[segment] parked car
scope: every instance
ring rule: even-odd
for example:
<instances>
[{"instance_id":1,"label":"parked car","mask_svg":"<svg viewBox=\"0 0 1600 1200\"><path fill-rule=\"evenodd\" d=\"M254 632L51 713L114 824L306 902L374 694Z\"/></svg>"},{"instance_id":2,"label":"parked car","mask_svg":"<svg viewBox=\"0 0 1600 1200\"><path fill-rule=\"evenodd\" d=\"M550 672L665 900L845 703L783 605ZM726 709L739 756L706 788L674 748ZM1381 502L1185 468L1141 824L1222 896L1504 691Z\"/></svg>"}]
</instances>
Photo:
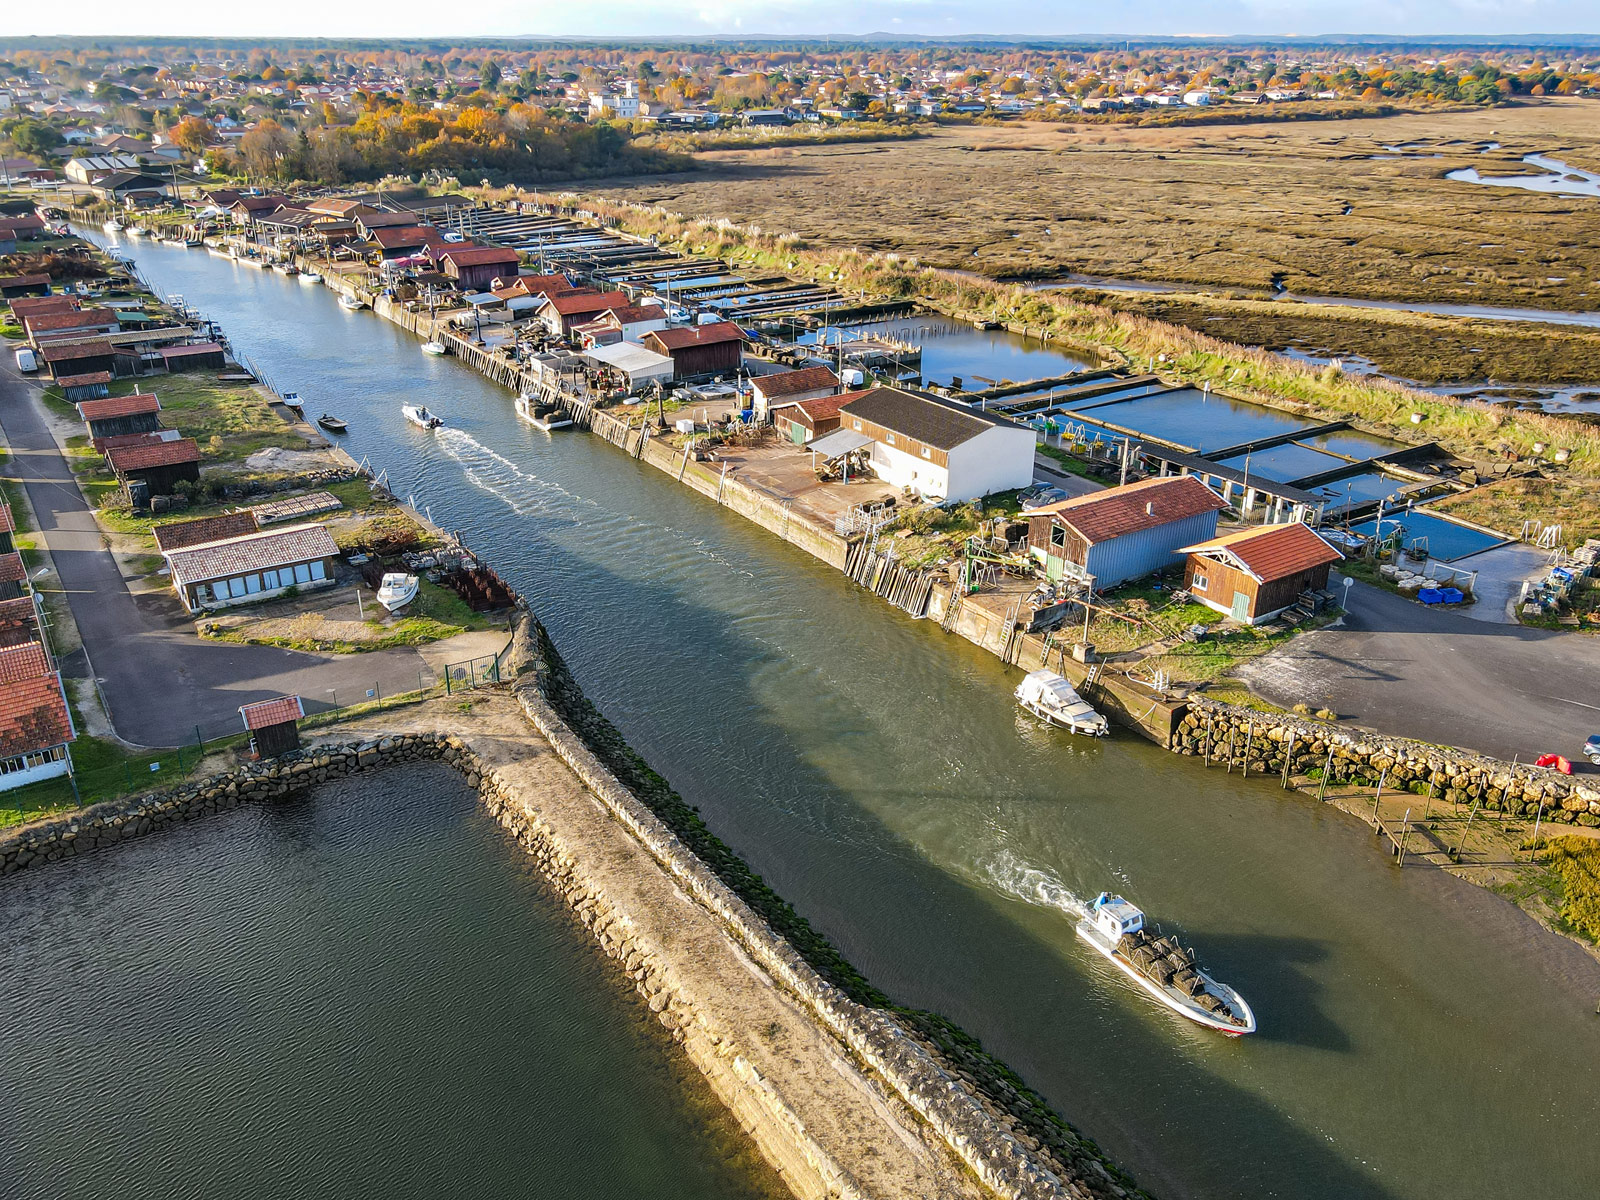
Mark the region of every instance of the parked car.
<instances>
[{"instance_id":1,"label":"parked car","mask_svg":"<svg viewBox=\"0 0 1600 1200\"><path fill-rule=\"evenodd\" d=\"M18 369L25 373L33 373L39 369L38 359L33 349L26 347L21 347L15 353L15 358Z\"/></svg>"},{"instance_id":2,"label":"parked car","mask_svg":"<svg viewBox=\"0 0 1600 1200\"><path fill-rule=\"evenodd\" d=\"M1068 499L1068 493L1057 487L1046 487L1022 493L1018 497L1021 511L1028 512Z\"/></svg>"},{"instance_id":3,"label":"parked car","mask_svg":"<svg viewBox=\"0 0 1600 1200\"><path fill-rule=\"evenodd\" d=\"M1585 740L1584 753L1594 765L1600 766L1600 735L1592 735Z\"/></svg>"}]
</instances>

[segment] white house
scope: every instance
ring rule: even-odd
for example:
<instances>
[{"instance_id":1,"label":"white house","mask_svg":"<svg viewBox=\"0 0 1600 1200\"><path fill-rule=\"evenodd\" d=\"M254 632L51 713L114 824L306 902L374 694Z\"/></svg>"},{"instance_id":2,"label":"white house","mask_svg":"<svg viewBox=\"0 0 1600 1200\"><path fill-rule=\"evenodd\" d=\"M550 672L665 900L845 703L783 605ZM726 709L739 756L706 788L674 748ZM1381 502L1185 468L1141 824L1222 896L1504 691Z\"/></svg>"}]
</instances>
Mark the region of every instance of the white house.
<instances>
[{"instance_id":1,"label":"white house","mask_svg":"<svg viewBox=\"0 0 1600 1200\"><path fill-rule=\"evenodd\" d=\"M637 119L641 116L640 101L636 84L630 81L625 84L622 94L591 92L588 98L589 115L592 119L602 117L609 111L612 116L618 119L629 120Z\"/></svg>"},{"instance_id":2,"label":"white house","mask_svg":"<svg viewBox=\"0 0 1600 1200\"><path fill-rule=\"evenodd\" d=\"M907 488L931 500L968 500L1009 489L1027 487L1034 479L1035 432L1001 416L961 405L923 391L882 386L861 393L840 408L840 429L872 438L869 460L876 474L890 485Z\"/></svg>"},{"instance_id":3,"label":"white house","mask_svg":"<svg viewBox=\"0 0 1600 1200\"><path fill-rule=\"evenodd\" d=\"M1208 106L1212 101L1212 97L1209 92L1198 90L1184 92L1182 97L1184 105L1193 107Z\"/></svg>"}]
</instances>

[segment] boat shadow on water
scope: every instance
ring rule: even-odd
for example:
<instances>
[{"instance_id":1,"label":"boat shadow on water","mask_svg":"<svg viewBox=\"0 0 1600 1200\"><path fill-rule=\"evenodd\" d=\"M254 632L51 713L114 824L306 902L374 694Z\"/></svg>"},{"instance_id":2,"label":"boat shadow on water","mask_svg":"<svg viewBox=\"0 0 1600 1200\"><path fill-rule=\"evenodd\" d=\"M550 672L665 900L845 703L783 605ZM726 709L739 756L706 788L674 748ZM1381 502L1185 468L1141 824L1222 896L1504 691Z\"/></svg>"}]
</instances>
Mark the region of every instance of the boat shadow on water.
<instances>
[{"instance_id":1,"label":"boat shadow on water","mask_svg":"<svg viewBox=\"0 0 1600 1200\"><path fill-rule=\"evenodd\" d=\"M1304 968L1325 961L1330 955L1323 943L1308 938L1245 934L1220 934L1186 929L1179 938L1186 946L1192 943L1202 966L1216 978L1237 989L1254 1008L1259 1027L1245 1041L1251 1043L1274 1042L1333 1052L1350 1052L1353 1047L1348 1033L1325 1013L1320 1003L1323 989Z\"/></svg>"}]
</instances>

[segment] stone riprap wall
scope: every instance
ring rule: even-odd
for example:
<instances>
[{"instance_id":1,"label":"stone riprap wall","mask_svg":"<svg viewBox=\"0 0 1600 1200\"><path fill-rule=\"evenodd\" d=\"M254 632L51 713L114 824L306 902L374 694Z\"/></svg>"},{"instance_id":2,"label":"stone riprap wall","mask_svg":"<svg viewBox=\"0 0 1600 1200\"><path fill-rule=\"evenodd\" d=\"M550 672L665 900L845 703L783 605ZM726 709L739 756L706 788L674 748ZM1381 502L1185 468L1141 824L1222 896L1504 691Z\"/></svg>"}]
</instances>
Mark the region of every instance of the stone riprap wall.
<instances>
[{"instance_id":1,"label":"stone riprap wall","mask_svg":"<svg viewBox=\"0 0 1600 1200\"><path fill-rule=\"evenodd\" d=\"M1171 747L1175 752L1248 768L1253 773L1282 774L1287 757L1291 774L1305 775L1329 768L1330 782L1376 785L1381 776L1386 790L1431 794L1442 801L1469 806L1481 801L1483 809L1534 818L1542 811L1545 820L1600 828L1600 790L1551 770L1519 765L1435 745L1342 729L1329 723L1282 714L1272 714L1196 699L1176 728Z\"/></svg>"},{"instance_id":2,"label":"stone riprap wall","mask_svg":"<svg viewBox=\"0 0 1600 1200\"><path fill-rule=\"evenodd\" d=\"M7 874L111 846L185 822L251 802L279 798L299 790L380 766L460 755L460 743L452 747L444 735L399 735L334 746L321 746L239 768L167 790L95 804L58 819L10 831L0 837L0 874Z\"/></svg>"},{"instance_id":3,"label":"stone riprap wall","mask_svg":"<svg viewBox=\"0 0 1600 1200\"><path fill-rule=\"evenodd\" d=\"M822 975L788 937L782 936L648 805L623 783L587 743L599 734L614 736L614 730L588 727L601 717L584 701L542 628L525 614L515 622L511 660L516 671L512 689L523 711L583 783L692 895L716 915L763 969L810 1008L818 1020L890 1085L990 1190L1003 1197L1028 1198L1143 1195L1134 1183L1099 1152L1098 1148L1055 1115L1040 1097L957 1028L935 1016L860 1003ZM776 898L742 863L735 863L734 878L746 883L769 913ZM830 971L860 980L830 946L822 945L820 954ZM778 900L780 920L805 924ZM815 936L807 927L800 930L816 954ZM587 708L587 713L574 712L575 698Z\"/></svg>"}]
</instances>

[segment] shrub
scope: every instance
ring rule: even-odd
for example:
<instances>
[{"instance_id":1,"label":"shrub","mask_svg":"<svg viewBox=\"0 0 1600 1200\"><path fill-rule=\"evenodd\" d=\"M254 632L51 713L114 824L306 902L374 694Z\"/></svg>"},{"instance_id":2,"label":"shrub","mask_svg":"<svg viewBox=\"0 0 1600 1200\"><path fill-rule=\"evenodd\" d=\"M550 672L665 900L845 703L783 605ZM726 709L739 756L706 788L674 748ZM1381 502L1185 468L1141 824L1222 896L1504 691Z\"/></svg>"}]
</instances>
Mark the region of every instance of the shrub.
<instances>
[{"instance_id":1,"label":"shrub","mask_svg":"<svg viewBox=\"0 0 1600 1200\"><path fill-rule=\"evenodd\" d=\"M1563 901L1562 916L1566 922L1592 940L1600 941L1600 840L1576 835L1569 835L1552 839L1539 854L1540 860L1549 864L1560 881Z\"/></svg>"}]
</instances>

